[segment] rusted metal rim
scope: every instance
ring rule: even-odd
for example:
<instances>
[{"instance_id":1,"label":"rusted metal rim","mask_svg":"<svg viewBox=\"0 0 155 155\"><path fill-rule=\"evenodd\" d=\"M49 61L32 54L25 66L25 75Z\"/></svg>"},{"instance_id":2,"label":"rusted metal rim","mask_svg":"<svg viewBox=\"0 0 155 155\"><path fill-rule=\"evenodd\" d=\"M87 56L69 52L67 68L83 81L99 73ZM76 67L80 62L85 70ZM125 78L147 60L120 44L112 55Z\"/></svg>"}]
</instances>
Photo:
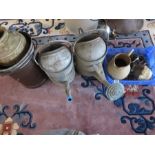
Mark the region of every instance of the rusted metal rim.
<instances>
[{"instance_id":1,"label":"rusted metal rim","mask_svg":"<svg viewBox=\"0 0 155 155\"><path fill-rule=\"evenodd\" d=\"M34 51L34 46L30 36L26 33L22 32L19 32L23 34L26 39L27 43L27 46L24 50L23 57L15 64L11 66L7 67L0 66L0 73L1 75L10 74L17 70L18 69L24 67L31 59L33 55Z\"/></svg>"}]
</instances>

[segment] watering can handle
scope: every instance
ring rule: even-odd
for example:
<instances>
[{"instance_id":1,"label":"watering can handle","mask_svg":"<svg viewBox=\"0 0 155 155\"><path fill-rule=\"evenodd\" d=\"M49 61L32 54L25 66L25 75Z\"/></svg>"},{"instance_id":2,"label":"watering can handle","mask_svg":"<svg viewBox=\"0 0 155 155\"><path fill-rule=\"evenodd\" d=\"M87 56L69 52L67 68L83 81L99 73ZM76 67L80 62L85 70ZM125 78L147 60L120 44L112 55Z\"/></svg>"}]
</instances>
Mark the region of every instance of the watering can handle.
<instances>
[{"instance_id":1,"label":"watering can handle","mask_svg":"<svg viewBox=\"0 0 155 155\"><path fill-rule=\"evenodd\" d=\"M94 65L94 68L97 74L96 78L107 87L111 84L108 83L108 81L106 81L106 77L104 71L103 70L102 63L98 63L100 64Z\"/></svg>"},{"instance_id":2,"label":"watering can handle","mask_svg":"<svg viewBox=\"0 0 155 155\"><path fill-rule=\"evenodd\" d=\"M37 49L37 41L34 39L32 39L32 43L33 43L35 49Z\"/></svg>"}]
</instances>

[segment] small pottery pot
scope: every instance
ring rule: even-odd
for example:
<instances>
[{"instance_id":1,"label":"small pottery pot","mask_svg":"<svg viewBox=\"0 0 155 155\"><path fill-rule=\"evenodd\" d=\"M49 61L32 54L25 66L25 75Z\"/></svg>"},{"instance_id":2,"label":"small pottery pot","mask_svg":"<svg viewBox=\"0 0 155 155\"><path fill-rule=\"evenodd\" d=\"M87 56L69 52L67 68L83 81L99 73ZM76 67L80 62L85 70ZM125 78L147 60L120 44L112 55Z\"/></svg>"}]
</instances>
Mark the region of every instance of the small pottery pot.
<instances>
[{"instance_id":1,"label":"small pottery pot","mask_svg":"<svg viewBox=\"0 0 155 155\"><path fill-rule=\"evenodd\" d=\"M19 60L19 58L24 50L26 45L26 40L24 36L20 33L16 31L14 32L9 31L4 28L0 27L0 65L7 66L11 65L16 63L17 60Z\"/></svg>"},{"instance_id":2,"label":"small pottery pot","mask_svg":"<svg viewBox=\"0 0 155 155\"><path fill-rule=\"evenodd\" d=\"M125 78L129 75L130 71L131 67L130 69L131 60L130 55L131 55L133 51L132 51L127 54L122 53L115 55L112 59L108 64L108 71L111 76L115 79L117 80L121 80Z\"/></svg>"},{"instance_id":3,"label":"small pottery pot","mask_svg":"<svg viewBox=\"0 0 155 155\"><path fill-rule=\"evenodd\" d=\"M151 78L153 74L151 70L145 65L141 73L142 74L140 74L138 79L141 80L147 80L151 79Z\"/></svg>"}]
</instances>

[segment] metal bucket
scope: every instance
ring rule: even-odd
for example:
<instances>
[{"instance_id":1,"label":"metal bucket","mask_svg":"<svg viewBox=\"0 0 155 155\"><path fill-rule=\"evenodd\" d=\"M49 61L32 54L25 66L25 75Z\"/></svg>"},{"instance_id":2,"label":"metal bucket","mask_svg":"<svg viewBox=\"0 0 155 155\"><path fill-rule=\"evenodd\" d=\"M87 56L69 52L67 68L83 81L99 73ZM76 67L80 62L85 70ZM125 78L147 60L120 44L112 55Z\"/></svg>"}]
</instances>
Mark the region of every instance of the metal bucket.
<instances>
[{"instance_id":1,"label":"metal bucket","mask_svg":"<svg viewBox=\"0 0 155 155\"><path fill-rule=\"evenodd\" d=\"M94 32L89 33L85 34L78 39L75 43L73 49L75 53L76 67L77 71L82 75L89 76L93 76L99 81L105 85L106 89L106 95L109 100L116 100L121 97L124 93L124 88L122 84L118 83L113 84L111 85L106 79L102 64L106 55L107 47L105 42L103 38L101 38L101 34L94 31Z\"/></svg>"},{"instance_id":2,"label":"metal bucket","mask_svg":"<svg viewBox=\"0 0 155 155\"><path fill-rule=\"evenodd\" d=\"M140 31L140 28L141 30L144 24L144 19L108 19L106 20L107 24L111 27L109 28L113 29L116 33L121 34L127 34L125 35L129 34L133 34L132 33Z\"/></svg>"},{"instance_id":3,"label":"metal bucket","mask_svg":"<svg viewBox=\"0 0 155 155\"><path fill-rule=\"evenodd\" d=\"M73 33L77 34L81 33L79 32L82 31L86 32L92 30L97 29L98 25L98 20L96 19L97 20L93 19L95 20L91 19L65 19L64 22L65 20L65 24L68 29Z\"/></svg>"},{"instance_id":4,"label":"metal bucket","mask_svg":"<svg viewBox=\"0 0 155 155\"><path fill-rule=\"evenodd\" d=\"M49 44L42 47L36 52L35 59L36 63L40 66L42 70L44 70L46 74L47 74L51 81L55 82L54 83L62 85L65 89L68 101L72 101L72 97L71 93L70 84L74 79L75 75L75 72L73 60L73 55L71 51L71 47L72 47L71 43L70 43L66 41L54 41L50 43Z\"/></svg>"},{"instance_id":5,"label":"metal bucket","mask_svg":"<svg viewBox=\"0 0 155 155\"><path fill-rule=\"evenodd\" d=\"M31 88L35 88L41 86L47 79L47 77L45 73L37 66L33 60L34 50L34 45L29 35L25 33L21 32L24 36L26 39L26 45L24 51L23 53L22 51L22 58L15 64L9 67L0 66L0 75L9 75L14 79L18 81L26 87Z\"/></svg>"},{"instance_id":6,"label":"metal bucket","mask_svg":"<svg viewBox=\"0 0 155 155\"><path fill-rule=\"evenodd\" d=\"M26 45L26 40L24 36L20 33L16 31L13 32L5 29L6 28L0 27L0 65L6 66L10 66L14 64L19 60L22 53L23 52Z\"/></svg>"}]
</instances>

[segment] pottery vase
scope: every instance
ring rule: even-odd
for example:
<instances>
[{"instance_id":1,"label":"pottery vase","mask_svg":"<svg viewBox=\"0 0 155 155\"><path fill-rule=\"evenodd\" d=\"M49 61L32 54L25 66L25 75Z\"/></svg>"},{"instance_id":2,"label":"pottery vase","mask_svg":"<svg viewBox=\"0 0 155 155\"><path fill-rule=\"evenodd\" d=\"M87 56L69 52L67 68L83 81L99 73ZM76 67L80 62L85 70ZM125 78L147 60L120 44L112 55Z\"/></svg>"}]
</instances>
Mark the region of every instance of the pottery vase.
<instances>
[{"instance_id":1,"label":"pottery vase","mask_svg":"<svg viewBox=\"0 0 155 155\"><path fill-rule=\"evenodd\" d=\"M131 60L130 55L131 55L133 51L129 52L128 54L124 53L121 53L114 56L108 64L108 71L111 76L115 79L117 80L121 80L125 78L129 75L131 67L130 66Z\"/></svg>"}]
</instances>

